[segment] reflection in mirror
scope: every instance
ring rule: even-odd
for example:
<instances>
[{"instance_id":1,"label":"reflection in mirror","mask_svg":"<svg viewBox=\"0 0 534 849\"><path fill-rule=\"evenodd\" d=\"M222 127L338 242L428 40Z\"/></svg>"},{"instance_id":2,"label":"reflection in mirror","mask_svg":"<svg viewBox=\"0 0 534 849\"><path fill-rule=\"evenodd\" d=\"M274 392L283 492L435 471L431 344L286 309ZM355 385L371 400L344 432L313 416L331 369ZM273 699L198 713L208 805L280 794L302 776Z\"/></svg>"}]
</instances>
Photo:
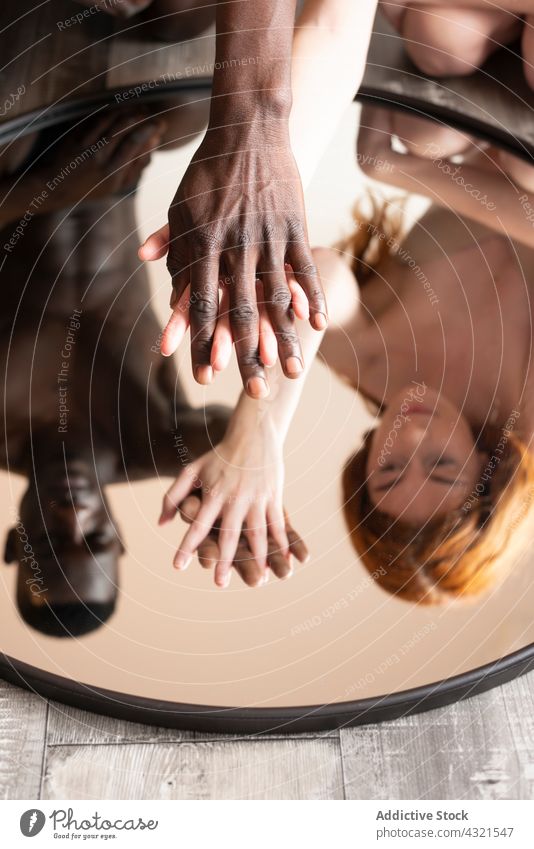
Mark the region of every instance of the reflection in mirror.
<instances>
[{"instance_id":1,"label":"reflection in mirror","mask_svg":"<svg viewBox=\"0 0 534 849\"><path fill-rule=\"evenodd\" d=\"M529 282L534 255L533 220L526 191L532 184L534 169L517 159L450 128L381 108L364 107L358 139L358 160L366 173L380 183L427 196L431 204L414 218L407 215L404 196L385 198L374 186L355 208L355 233L343 242L345 257L332 257L329 269L334 288L359 284L360 304L356 321L347 326L341 313L338 332L327 334L324 345L325 358L380 407L376 427L364 436L363 444L347 464L344 474L344 506L355 548L383 588L411 600L431 603L478 593L499 577L529 538L534 467L531 451L532 429L530 387L531 320ZM346 275L345 254L349 253L352 275Z\"/></svg>"},{"instance_id":2,"label":"reflection in mirror","mask_svg":"<svg viewBox=\"0 0 534 849\"><path fill-rule=\"evenodd\" d=\"M271 396L250 409L240 399L241 380L235 361L206 388L193 381L187 336L173 359L160 356L161 330L168 318L170 287L165 262L142 264L136 249L156 227L205 124L205 103L199 97L105 111L97 118L44 130L15 155L7 146L2 179L10 189L2 220L4 302L0 342L4 385L2 476L5 543L3 652L45 670L95 686L149 698L208 705L287 706L337 702L396 692L450 677L488 663L533 641L532 590L523 549L531 537L533 493L530 283L534 258L534 178L531 166L481 140L415 115L368 105L351 108L307 191L314 256L329 302L329 324L323 335L299 325L307 375L297 383L269 368ZM260 544L252 531L251 505L270 532ZM268 494L275 492L286 513L268 512ZM224 514L215 500L229 480L231 484ZM221 312L229 310L222 280Z\"/></svg>"}]
</instances>

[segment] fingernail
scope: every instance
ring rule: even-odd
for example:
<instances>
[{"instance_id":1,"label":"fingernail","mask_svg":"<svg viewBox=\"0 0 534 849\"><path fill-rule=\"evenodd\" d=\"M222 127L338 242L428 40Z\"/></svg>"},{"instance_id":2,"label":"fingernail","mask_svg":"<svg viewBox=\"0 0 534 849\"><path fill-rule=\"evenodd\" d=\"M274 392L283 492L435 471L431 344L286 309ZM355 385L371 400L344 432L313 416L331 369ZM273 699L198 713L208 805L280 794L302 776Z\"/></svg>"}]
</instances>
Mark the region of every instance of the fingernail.
<instances>
[{"instance_id":1,"label":"fingernail","mask_svg":"<svg viewBox=\"0 0 534 849\"><path fill-rule=\"evenodd\" d=\"M195 371L195 377L197 382L203 385L207 385L211 383L213 379L213 370L211 365L207 365L205 366L198 366Z\"/></svg>"},{"instance_id":2,"label":"fingernail","mask_svg":"<svg viewBox=\"0 0 534 849\"><path fill-rule=\"evenodd\" d=\"M192 557L190 554L185 554L180 552L175 556L174 563L174 568L178 570L186 570L191 561Z\"/></svg>"},{"instance_id":3,"label":"fingernail","mask_svg":"<svg viewBox=\"0 0 534 849\"><path fill-rule=\"evenodd\" d=\"M258 377L251 377L247 383L247 388L248 394L255 398L260 399L267 397L269 394L269 388L264 378Z\"/></svg>"},{"instance_id":4,"label":"fingernail","mask_svg":"<svg viewBox=\"0 0 534 849\"><path fill-rule=\"evenodd\" d=\"M211 365L214 371L217 372L224 370L224 365L219 359L220 355L218 350L214 348L212 351L212 358Z\"/></svg>"},{"instance_id":5,"label":"fingernail","mask_svg":"<svg viewBox=\"0 0 534 849\"><path fill-rule=\"evenodd\" d=\"M286 359L286 370L288 374L293 375L297 375L301 373L303 369L303 365L301 360L297 357L293 356Z\"/></svg>"},{"instance_id":6,"label":"fingernail","mask_svg":"<svg viewBox=\"0 0 534 849\"><path fill-rule=\"evenodd\" d=\"M322 330L326 329L327 325L327 320L326 315L320 312L316 312L314 317L314 321L316 329Z\"/></svg>"},{"instance_id":7,"label":"fingernail","mask_svg":"<svg viewBox=\"0 0 534 849\"><path fill-rule=\"evenodd\" d=\"M221 588L227 588L230 582L231 576L231 571L229 571L223 574L224 575L219 575L216 581L217 586Z\"/></svg>"}]
</instances>

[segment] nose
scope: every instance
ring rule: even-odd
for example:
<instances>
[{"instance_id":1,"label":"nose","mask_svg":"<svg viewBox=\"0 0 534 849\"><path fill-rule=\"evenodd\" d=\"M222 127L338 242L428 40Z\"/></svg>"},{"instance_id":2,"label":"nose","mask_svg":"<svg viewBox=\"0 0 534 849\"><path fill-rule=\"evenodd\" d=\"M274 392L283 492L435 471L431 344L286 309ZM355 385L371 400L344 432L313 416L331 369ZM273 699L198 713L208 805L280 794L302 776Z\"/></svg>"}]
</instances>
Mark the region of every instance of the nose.
<instances>
[{"instance_id":1,"label":"nose","mask_svg":"<svg viewBox=\"0 0 534 849\"><path fill-rule=\"evenodd\" d=\"M400 449L400 446L411 455L415 455L425 442L429 442L432 438L432 423L430 417L415 415L399 429L397 440Z\"/></svg>"}]
</instances>

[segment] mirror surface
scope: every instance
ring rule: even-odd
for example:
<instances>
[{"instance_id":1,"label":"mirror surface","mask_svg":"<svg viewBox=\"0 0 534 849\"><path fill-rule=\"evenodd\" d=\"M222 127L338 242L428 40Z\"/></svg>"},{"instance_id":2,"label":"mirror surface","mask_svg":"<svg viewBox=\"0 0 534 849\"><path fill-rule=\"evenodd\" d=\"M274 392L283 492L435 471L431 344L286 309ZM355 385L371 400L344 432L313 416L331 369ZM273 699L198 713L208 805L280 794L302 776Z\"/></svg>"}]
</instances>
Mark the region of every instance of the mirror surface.
<instances>
[{"instance_id":1,"label":"mirror surface","mask_svg":"<svg viewBox=\"0 0 534 849\"><path fill-rule=\"evenodd\" d=\"M24 198L21 209L4 202L0 356L5 393L0 497L6 543L0 645L5 654L46 671L93 686L159 700L217 706L279 707L334 703L398 692L451 677L492 662L534 641L530 540L534 479L532 468L531 284L534 259L534 170L488 144L428 120L384 108L352 106L307 190L310 233L317 255L331 310L328 334L309 375L286 442L285 505L293 526L307 543L311 558L289 577L250 589L235 569L229 588L220 590L195 558L185 573L174 571L171 560L188 526L180 518L160 528L157 523L163 492L187 463L219 441L239 395L240 379L235 362L206 389L192 381L188 338L172 359L160 356L160 332L168 317L169 280L164 261L142 266L136 248L156 228L194 149L205 118L204 104L183 99L103 113L100 118L56 127L4 150L2 167ZM112 159L121 177L108 177Z\"/></svg>"}]
</instances>

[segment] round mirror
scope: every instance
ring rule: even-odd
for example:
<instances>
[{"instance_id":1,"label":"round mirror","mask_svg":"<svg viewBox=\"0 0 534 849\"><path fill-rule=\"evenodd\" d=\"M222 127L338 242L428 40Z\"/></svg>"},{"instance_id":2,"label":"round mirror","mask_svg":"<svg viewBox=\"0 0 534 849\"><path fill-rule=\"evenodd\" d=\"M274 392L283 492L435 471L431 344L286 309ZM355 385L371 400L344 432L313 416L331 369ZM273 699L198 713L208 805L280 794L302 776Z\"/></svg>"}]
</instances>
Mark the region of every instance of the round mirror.
<instances>
[{"instance_id":1,"label":"round mirror","mask_svg":"<svg viewBox=\"0 0 534 849\"><path fill-rule=\"evenodd\" d=\"M172 359L160 356L161 330L168 318L170 286L164 261L146 266L137 259L137 246L157 227L196 145L206 117L207 96L173 95L110 107L26 135L23 144L5 142L2 170L8 184L1 221L3 310L0 355L4 388L1 493L5 555L0 643L4 676L64 701L130 719L214 730L302 730L378 719L439 704L490 686L529 667L534 639L530 553L534 492L531 282L534 268L534 169L488 132L429 118L419 104L402 110L383 85L381 98L369 83L366 98L348 111L307 190L310 235L329 302L330 320L284 444L286 516L310 552L306 560L297 541L290 570L272 538L262 586L246 537L241 539L228 588L213 584L213 552L184 571L172 570L173 556L188 528L187 516L158 526L162 496L175 476L221 441L242 386L235 362L207 388L193 382L187 339ZM217 526L208 537L217 545Z\"/></svg>"}]
</instances>

